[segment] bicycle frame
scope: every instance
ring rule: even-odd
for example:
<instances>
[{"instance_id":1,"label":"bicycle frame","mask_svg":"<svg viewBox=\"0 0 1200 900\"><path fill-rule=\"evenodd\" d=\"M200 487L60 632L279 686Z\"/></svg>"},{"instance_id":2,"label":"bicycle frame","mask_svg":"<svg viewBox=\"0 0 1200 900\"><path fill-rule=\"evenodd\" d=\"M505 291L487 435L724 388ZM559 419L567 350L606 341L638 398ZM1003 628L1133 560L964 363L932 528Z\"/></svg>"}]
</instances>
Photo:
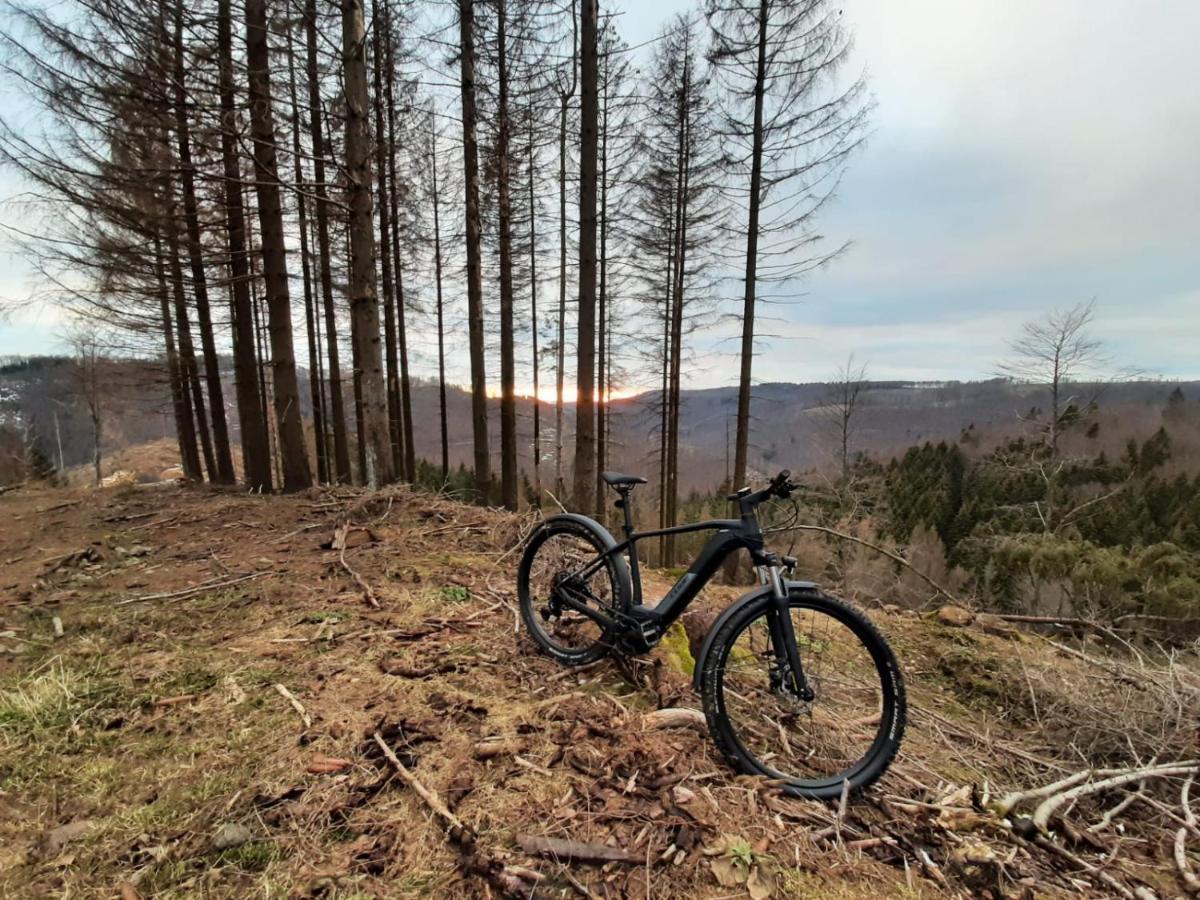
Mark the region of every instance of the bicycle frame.
<instances>
[{"instance_id":1,"label":"bicycle frame","mask_svg":"<svg viewBox=\"0 0 1200 900\"><path fill-rule=\"evenodd\" d=\"M663 631L682 614L728 557L742 548L748 550L755 566L778 566L772 555L766 553L763 535L754 511L744 512L741 518L713 520L639 532L634 530L627 495L623 494L618 504L625 512L624 531L626 538L592 560L576 574L588 578L613 555L626 555L630 571L633 603L627 614L640 625L652 625ZM694 533L703 531L715 532L689 567L663 598L653 606L644 605L636 546L638 541L668 535ZM581 604L577 611L594 618L597 612Z\"/></svg>"},{"instance_id":2,"label":"bicycle frame","mask_svg":"<svg viewBox=\"0 0 1200 900\"><path fill-rule=\"evenodd\" d=\"M762 568L773 599L770 629L776 660L781 672L789 673L793 691L803 699L811 699L812 693L805 676L788 608L787 587L780 573L780 559L765 550L765 542L754 504L743 501L740 519L712 520L641 532L634 531L627 492L622 492L617 506L623 509L625 540L612 546L594 558L573 575L588 578L613 556L627 555L631 579L632 605L622 616L627 622L622 622L572 596L570 590L563 590L559 598L563 604L608 628L626 628L634 624L648 647L683 613L728 557L740 549L748 549L754 566ZM702 531L715 532L686 571L655 606L643 605L639 563L635 547L639 540L669 535L693 533Z\"/></svg>"}]
</instances>

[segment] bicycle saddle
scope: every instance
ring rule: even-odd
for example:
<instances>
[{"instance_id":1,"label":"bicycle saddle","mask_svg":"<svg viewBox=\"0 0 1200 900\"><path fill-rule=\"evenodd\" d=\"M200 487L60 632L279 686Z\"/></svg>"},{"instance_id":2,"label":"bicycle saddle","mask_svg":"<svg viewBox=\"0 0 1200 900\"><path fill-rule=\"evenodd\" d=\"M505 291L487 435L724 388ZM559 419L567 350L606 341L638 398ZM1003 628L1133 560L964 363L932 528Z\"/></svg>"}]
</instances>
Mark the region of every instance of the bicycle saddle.
<instances>
[{"instance_id":1,"label":"bicycle saddle","mask_svg":"<svg viewBox=\"0 0 1200 900\"><path fill-rule=\"evenodd\" d=\"M615 472L603 472L600 477L612 488L631 487L635 485L648 483L646 478L640 476L624 474Z\"/></svg>"}]
</instances>

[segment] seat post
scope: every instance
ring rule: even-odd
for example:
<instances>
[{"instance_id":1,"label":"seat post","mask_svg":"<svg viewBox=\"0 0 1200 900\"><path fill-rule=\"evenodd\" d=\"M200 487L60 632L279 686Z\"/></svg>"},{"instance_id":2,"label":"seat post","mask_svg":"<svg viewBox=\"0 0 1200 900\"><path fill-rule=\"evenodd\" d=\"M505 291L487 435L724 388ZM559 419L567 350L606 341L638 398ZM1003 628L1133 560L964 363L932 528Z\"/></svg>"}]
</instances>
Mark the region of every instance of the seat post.
<instances>
[{"instance_id":1,"label":"seat post","mask_svg":"<svg viewBox=\"0 0 1200 900\"><path fill-rule=\"evenodd\" d=\"M620 496L614 505L623 510L624 516L624 522L623 526L625 537L628 539L632 534L634 529L630 504L630 499L631 487L618 487L616 490Z\"/></svg>"}]
</instances>

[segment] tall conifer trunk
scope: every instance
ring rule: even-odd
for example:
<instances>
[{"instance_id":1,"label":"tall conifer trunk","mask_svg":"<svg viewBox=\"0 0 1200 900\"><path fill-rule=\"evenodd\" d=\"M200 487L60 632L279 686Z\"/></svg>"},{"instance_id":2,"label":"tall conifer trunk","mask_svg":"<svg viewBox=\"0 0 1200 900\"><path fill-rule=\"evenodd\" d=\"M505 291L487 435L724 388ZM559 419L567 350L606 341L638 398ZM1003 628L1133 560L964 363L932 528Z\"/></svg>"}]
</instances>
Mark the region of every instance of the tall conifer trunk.
<instances>
[{"instance_id":1,"label":"tall conifer trunk","mask_svg":"<svg viewBox=\"0 0 1200 900\"><path fill-rule=\"evenodd\" d=\"M509 113L506 19L506 0L496 0L497 24L498 94L497 178L498 200L500 281L501 390L501 500L506 509L516 510L518 503L518 484L516 440L515 361L513 311L513 285L511 233L511 212L509 148L511 136Z\"/></svg>"},{"instance_id":2,"label":"tall conifer trunk","mask_svg":"<svg viewBox=\"0 0 1200 900\"><path fill-rule=\"evenodd\" d=\"M271 101L270 64L265 0L246 0L245 11L251 130L254 141L255 183L257 196L271 354L275 417L283 490L294 491L311 487L312 480L300 412L299 393L294 354L291 309L276 153L276 142Z\"/></svg>"},{"instance_id":3,"label":"tall conifer trunk","mask_svg":"<svg viewBox=\"0 0 1200 900\"><path fill-rule=\"evenodd\" d=\"M192 284L204 361L213 433L213 447L216 466L215 482L232 484L235 476L230 449L220 370L208 297L191 150L190 126L188 117L183 44L183 0L176 0L174 11L173 102L188 251Z\"/></svg>"},{"instance_id":4,"label":"tall conifer trunk","mask_svg":"<svg viewBox=\"0 0 1200 900\"><path fill-rule=\"evenodd\" d=\"M374 19L372 31L372 48L376 169L380 247L381 276L384 301L384 321L386 377L386 395L390 445L394 470L398 473L404 472L403 445L404 422L401 414L400 383L396 326L396 297L392 271L391 236L392 226L388 179L388 157L394 155L395 147L385 139L384 116L385 97L383 76L384 58L382 32L387 27L386 20L380 14L380 0L375 0ZM396 190L394 180L390 188L392 193Z\"/></svg>"},{"instance_id":5,"label":"tall conifer trunk","mask_svg":"<svg viewBox=\"0 0 1200 900\"><path fill-rule=\"evenodd\" d=\"M245 484L253 490L271 490L272 484L269 442L257 377L253 314L251 304L241 175L235 128L236 107L232 47L232 13L230 0L217 0L219 85L221 116L221 146L224 177L223 181L230 280L235 379Z\"/></svg>"},{"instance_id":6,"label":"tall conifer trunk","mask_svg":"<svg viewBox=\"0 0 1200 900\"><path fill-rule=\"evenodd\" d=\"M598 0L582 0L580 33L581 41L581 121L579 245L579 306L578 310L576 436L573 479L574 504L576 509L589 510L594 508L596 484L595 410L595 332L597 253L597 164L598 142Z\"/></svg>"},{"instance_id":7,"label":"tall conifer trunk","mask_svg":"<svg viewBox=\"0 0 1200 900\"><path fill-rule=\"evenodd\" d=\"M487 412L482 285L481 232L475 86L474 0L459 0L461 90L464 160L465 221L466 236L469 352L472 384L472 414L475 486L479 501L487 502L490 490L490 469Z\"/></svg>"},{"instance_id":8,"label":"tall conifer trunk","mask_svg":"<svg viewBox=\"0 0 1200 900\"><path fill-rule=\"evenodd\" d=\"M318 68L318 45L316 0L306 0L304 10L306 41L306 70L308 86L310 139L312 146L314 177L313 190L316 196L317 244L319 276L324 314L329 386L329 401L328 414L331 424L334 454L331 480L346 484L352 481L338 340L338 331L333 295L328 203L325 172L326 152L322 122L322 106Z\"/></svg>"},{"instance_id":9,"label":"tall conifer trunk","mask_svg":"<svg viewBox=\"0 0 1200 900\"><path fill-rule=\"evenodd\" d=\"M346 107L346 164L350 213L349 228L350 252L350 294L354 342L357 349L362 420L362 429L359 434L360 452L365 464L362 481L372 488L395 480L395 468L390 447L380 331L380 320L376 287L375 246L372 208L368 89L367 84L365 15L362 0L342 0L343 69Z\"/></svg>"}]
</instances>

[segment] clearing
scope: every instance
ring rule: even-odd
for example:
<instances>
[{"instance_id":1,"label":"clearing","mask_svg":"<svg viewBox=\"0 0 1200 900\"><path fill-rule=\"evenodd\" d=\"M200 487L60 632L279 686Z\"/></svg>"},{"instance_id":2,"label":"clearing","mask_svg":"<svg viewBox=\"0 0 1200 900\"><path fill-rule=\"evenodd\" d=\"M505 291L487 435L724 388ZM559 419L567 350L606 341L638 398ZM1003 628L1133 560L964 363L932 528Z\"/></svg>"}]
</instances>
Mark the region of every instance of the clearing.
<instances>
[{"instance_id":1,"label":"clearing","mask_svg":"<svg viewBox=\"0 0 1200 900\"><path fill-rule=\"evenodd\" d=\"M1177 896L1187 888L1200 833L1186 799L1197 751L1196 712L1200 686L1196 653L1106 649L1095 633L1021 631L995 617L939 616L885 606L869 610L906 667L912 719L902 756L880 785L842 807L783 798L768 784L731 773L700 729L655 726L654 709L700 706L683 673L689 655L681 639L647 659L566 671L538 654L515 626L516 545L534 521L398 488L371 494L348 489L274 498L172 484L106 490L23 488L0 496L0 891L4 897L474 897L483 896L706 897ZM1006 819L1002 798L1072 777L1077 780L1018 802ZM716 587L704 602L722 605L739 590ZM1027 818L1041 805L1047 817L1042 826Z\"/></svg>"}]
</instances>

